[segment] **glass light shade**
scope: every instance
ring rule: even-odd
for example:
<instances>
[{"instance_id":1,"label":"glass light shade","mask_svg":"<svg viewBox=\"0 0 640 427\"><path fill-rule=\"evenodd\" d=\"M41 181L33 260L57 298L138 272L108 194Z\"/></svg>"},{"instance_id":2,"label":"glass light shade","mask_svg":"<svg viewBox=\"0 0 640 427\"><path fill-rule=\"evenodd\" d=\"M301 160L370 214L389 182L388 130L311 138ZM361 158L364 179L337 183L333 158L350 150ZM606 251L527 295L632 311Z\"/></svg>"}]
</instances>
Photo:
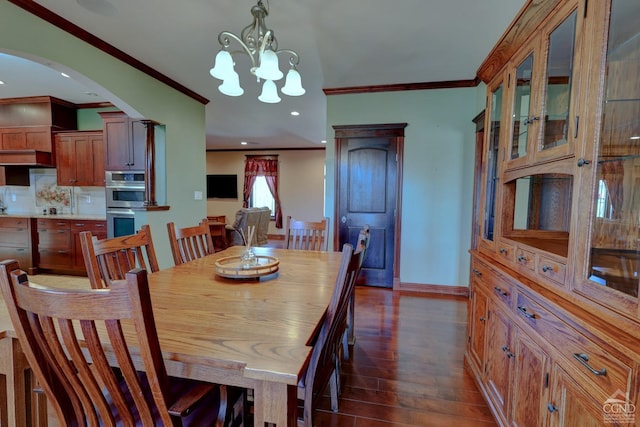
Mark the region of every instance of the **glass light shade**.
<instances>
[{"instance_id":1,"label":"glass light shade","mask_svg":"<svg viewBox=\"0 0 640 427\"><path fill-rule=\"evenodd\" d=\"M239 78L238 74L234 71L231 72L233 73L226 77L222 84L218 88L220 92L228 96L241 96L244 92L244 91L239 84Z\"/></svg>"},{"instance_id":2,"label":"glass light shade","mask_svg":"<svg viewBox=\"0 0 640 427\"><path fill-rule=\"evenodd\" d=\"M260 58L260 65L255 71L256 76L262 79L267 80L277 81L283 77L283 73L280 71L279 66L277 54L273 50L266 49L261 53Z\"/></svg>"},{"instance_id":3,"label":"glass light shade","mask_svg":"<svg viewBox=\"0 0 640 427\"><path fill-rule=\"evenodd\" d=\"M234 72L235 74L233 60L231 54L225 50L221 50L216 55L214 63L214 67L210 69L210 74L214 77L221 80L225 80L230 77L231 77Z\"/></svg>"},{"instance_id":4,"label":"glass light shade","mask_svg":"<svg viewBox=\"0 0 640 427\"><path fill-rule=\"evenodd\" d=\"M262 92L258 98L261 101L267 103L279 103L282 99L278 96L277 89L275 83L271 80L265 80L263 85Z\"/></svg>"},{"instance_id":5,"label":"glass light shade","mask_svg":"<svg viewBox=\"0 0 640 427\"><path fill-rule=\"evenodd\" d=\"M299 96L303 95L306 91L301 84L301 78L299 72L293 68L288 71L286 78L285 83L281 90L285 95L292 96Z\"/></svg>"}]
</instances>

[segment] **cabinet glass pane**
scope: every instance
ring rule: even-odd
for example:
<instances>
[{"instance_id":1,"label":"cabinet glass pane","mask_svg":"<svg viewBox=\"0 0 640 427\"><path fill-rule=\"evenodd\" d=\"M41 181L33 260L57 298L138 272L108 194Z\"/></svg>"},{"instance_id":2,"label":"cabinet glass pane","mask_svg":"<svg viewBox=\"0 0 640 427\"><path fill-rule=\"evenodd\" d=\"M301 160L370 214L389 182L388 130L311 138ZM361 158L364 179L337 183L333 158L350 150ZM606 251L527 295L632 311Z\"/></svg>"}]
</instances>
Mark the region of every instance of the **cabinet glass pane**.
<instances>
[{"instance_id":1,"label":"cabinet glass pane","mask_svg":"<svg viewBox=\"0 0 640 427\"><path fill-rule=\"evenodd\" d=\"M531 98L531 83L533 64L533 54L531 54L517 67L515 79L514 103L513 112L513 134L510 158L515 159L526 156L527 150L528 127L530 123L529 117Z\"/></svg>"},{"instance_id":2,"label":"cabinet glass pane","mask_svg":"<svg viewBox=\"0 0 640 427\"><path fill-rule=\"evenodd\" d=\"M638 296L640 264L640 28L636 19L640 14L640 2L636 0L612 0L606 66L605 97L603 106L593 214L589 273L589 280L634 297Z\"/></svg>"},{"instance_id":3,"label":"cabinet glass pane","mask_svg":"<svg viewBox=\"0 0 640 427\"><path fill-rule=\"evenodd\" d=\"M567 143L568 122L571 90L575 32L576 24L576 13L575 11L550 34L546 76L546 103L544 103L544 129L541 149L543 150L565 144Z\"/></svg>"},{"instance_id":4,"label":"cabinet glass pane","mask_svg":"<svg viewBox=\"0 0 640 427\"><path fill-rule=\"evenodd\" d=\"M571 209L571 200L573 176L565 174L540 174L520 178L509 185L515 185L513 230L540 230L569 232Z\"/></svg>"},{"instance_id":5,"label":"cabinet glass pane","mask_svg":"<svg viewBox=\"0 0 640 427\"><path fill-rule=\"evenodd\" d=\"M487 167L485 189L484 238L493 242L494 238L495 202L496 197L495 190L496 190L499 141L502 107L502 96L503 90L501 84L492 94L491 101L490 127L486 160Z\"/></svg>"}]
</instances>

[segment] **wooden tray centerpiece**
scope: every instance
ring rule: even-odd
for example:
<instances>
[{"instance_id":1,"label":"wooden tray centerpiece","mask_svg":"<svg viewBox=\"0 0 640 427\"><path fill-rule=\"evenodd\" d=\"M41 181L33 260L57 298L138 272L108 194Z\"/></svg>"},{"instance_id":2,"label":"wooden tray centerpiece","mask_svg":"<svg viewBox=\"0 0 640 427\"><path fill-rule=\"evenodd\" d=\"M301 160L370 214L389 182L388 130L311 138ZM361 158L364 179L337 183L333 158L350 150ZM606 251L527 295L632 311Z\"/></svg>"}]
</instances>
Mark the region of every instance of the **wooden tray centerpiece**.
<instances>
[{"instance_id":1,"label":"wooden tray centerpiece","mask_svg":"<svg viewBox=\"0 0 640 427\"><path fill-rule=\"evenodd\" d=\"M255 254L251 246L252 238L256 229L253 225L248 228L248 235L245 240L246 244L246 248L240 256L233 256L220 258L215 262L216 273L222 277L243 279L252 278L256 278L274 273L279 269L279 260L274 257Z\"/></svg>"}]
</instances>

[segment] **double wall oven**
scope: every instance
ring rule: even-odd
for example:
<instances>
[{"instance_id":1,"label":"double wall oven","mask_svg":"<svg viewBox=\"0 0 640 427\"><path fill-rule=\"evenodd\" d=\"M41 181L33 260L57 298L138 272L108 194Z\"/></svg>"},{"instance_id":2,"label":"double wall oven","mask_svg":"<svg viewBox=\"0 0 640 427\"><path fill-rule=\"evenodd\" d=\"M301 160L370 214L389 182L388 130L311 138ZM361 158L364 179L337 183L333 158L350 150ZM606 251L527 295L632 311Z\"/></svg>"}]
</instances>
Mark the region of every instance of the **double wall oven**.
<instances>
[{"instance_id":1,"label":"double wall oven","mask_svg":"<svg viewBox=\"0 0 640 427\"><path fill-rule=\"evenodd\" d=\"M145 176L144 171L107 171L105 178L106 202L107 237L111 238L135 233L135 217L134 208L143 208L145 200Z\"/></svg>"}]
</instances>

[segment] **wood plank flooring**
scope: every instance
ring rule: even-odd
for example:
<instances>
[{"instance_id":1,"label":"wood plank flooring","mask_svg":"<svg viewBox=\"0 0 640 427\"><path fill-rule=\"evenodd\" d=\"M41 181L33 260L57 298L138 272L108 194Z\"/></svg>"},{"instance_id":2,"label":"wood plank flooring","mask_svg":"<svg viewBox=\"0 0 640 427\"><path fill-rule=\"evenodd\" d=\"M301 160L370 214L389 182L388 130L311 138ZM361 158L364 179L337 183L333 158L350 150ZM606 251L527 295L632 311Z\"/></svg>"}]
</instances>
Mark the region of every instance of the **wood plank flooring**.
<instances>
[{"instance_id":1,"label":"wood plank flooring","mask_svg":"<svg viewBox=\"0 0 640 427\"><path fill-rule=\"evenodd\" d=\"M331 411L328 396L320 402L315 419L315 426L358 427L397 427L420 426L488 427L497 425L471 377L462 366L466 339L467 298L463 297L400 293L389 290L364 286L356 288L355 332L357 341L351 351L351 361L345 362L342 368L342 390L337 414ZM36 283L54 285L67 280L88 280L84 278L57 277L53 275L36 275L31 278ZM58 425L51 418L49 426Z\"/></svg>"},{"instance_id":2,"label":"wood plank flooring","mask_svg":"<svg viewBox=\"0 0 640 427\"><path fill-rule=\"evenodd\" d=\"M463 368L463 359L466 337L467 298L463 297L423 295L416 293L395 293L388 289L357 287L355 319L356 342L352 352L352 360L343 365L341 378L343 387L339 402L339 413L331 412L328 396L320 403L316 418L316 426L364 427L449 426L497 426L472 377Z\"/></svg>"}]
</instances>

